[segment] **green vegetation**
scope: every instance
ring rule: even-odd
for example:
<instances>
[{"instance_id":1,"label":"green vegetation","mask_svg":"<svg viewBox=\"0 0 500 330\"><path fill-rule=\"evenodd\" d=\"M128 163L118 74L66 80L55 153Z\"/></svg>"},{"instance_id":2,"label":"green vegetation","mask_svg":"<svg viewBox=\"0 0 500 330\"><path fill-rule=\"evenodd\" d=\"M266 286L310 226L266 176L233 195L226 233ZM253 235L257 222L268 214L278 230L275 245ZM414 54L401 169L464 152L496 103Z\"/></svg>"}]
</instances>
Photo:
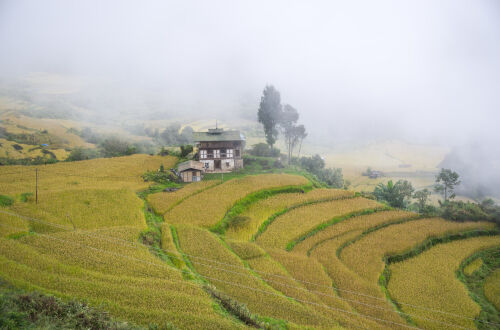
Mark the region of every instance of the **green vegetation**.
<instances>
[{"instance_id":1,"label":"green vegetation","mask_svg":"<svg viewBox=\"0 0 500 330\"><path fill-rule=\"evenodd\" d=\"M110 317L108 313L92 307L82 302L73 299L68 301L64 301L56 297L36 292L25 292L14 288L0 280L0 328L5 329L93 329L144 329L125 322L116 321Z\"/></svg>"},{"instance_id":2,"label":"green vegetation","mask_svg":"<svg viewBox=\"0 0 500 330\"><path fill-rule=\"evenodd\" d=\"M460 184L459 174L449 169L442 168L436 178L436 183L434 187L435 191L443 194L444 200L448 202L448 199L454 199L455 195L454 191L456 186Z\"/></svg>"},{"instance_id":3,"label":"green vegetation","mask_svg":"<svg viewBox=\"0 0 500 330\"><path fill-rule=\"evenodd\" d=\"M0 206L7 207L5 206L10 206L14 203L14 199L8 196L4 195L0 195Z\"/></svg>"},{"instance_id":4,"label":"green vegetation","mask_svg":"<svg viewBox=\"0 0 500 330\"><path fill-rule=\"evenodd\" d=\"M376 187L373 193L378 200L387 202L390 206L400 208L404 208L408 205L408 201L411 197L414 190L410 182L403 180L399 180L394 184L392 180L389 180L387 184L380 183Z\"/></svg>"},{"instance_id":5,"label":"green vegetation","mask_svg":"<svg viewBox=\"0 0 500 330\"><path fill-rule=\"evenodd\" d=\"M312 189L312 185L305 185L301 186L290 186L280 187L258 191L247 195L243 198L234 204L221 221L211 228L211 231L222 235L233 222L241 221L241 219L237 217L246 210L247 210L250 205L256 203L257 201L265 199L278 194L295 193L304 193Z\"/></svg>"},{"instance_id":6,"label":"green vegetation","mask_svg":"<svg viewBox=\"0 0 500 330\"><path fill-rule=\"evenodd\" d=\"M477 302L481 307L481 312L475 322L478 329L490 329L493 325L488 322L500 324L500 312L493 302L488 299L485 284L489 276L492 276L496 270L500 268L500 248L499 247L478 252L470 256L462 262L456 273L457 277L466 285L473 300ZM480 264L478 268L471 272L467 272L467 267L480 260Z\"/></svg>"}]
</instances>

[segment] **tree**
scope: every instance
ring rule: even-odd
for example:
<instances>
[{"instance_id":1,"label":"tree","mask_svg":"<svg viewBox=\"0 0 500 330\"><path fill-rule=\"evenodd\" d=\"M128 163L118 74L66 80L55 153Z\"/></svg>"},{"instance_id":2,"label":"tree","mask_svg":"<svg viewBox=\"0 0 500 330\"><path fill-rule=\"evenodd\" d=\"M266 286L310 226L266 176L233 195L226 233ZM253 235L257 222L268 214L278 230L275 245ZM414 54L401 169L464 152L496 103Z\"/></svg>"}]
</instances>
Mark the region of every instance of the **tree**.
<instances>
[{"instance_id":1,"label":"tree","mask_svg":"<svg viewBox=\"0 0 500 330\"><path fill-rule=\"evenodd\" d=\"M298 128L298 138L300 142L299 143L298 158L300 158L301 147L302 145L303 140L307 137L308 134L307 133L304 125L299 125Z\"/></svg>"},{"instance_id":2,"label":"tree","mask_svg":"<svg viewBox=\"0 0 500 330\"><path fill-rule=\"evenodd\" d=\"M411 198L414 189L409 181L405 180L398 180L395 185L392 180L389 180L387 185L381 183L377 185L373 192L377 200L382 200L387 202L391 206L400 208L404 208L407 203L407 199Z\"/></svg>"},{"instance_id":3,"label":"tree","mask_svg":"<svg viewBox=\"0 0 500 330\"><path fill-rule=\"evenodd\" d=\"M414 193L413 198L417 200L417 204L420 212L423 212L424 210L428 199L431 194L431 193L428 189L424 189Z\"/></svg>"},{"instance_id":4,"label":"tree","mask_svg":"<svg viewBox=\"0 0 500 330\"><path fill-rule=\"evenodd\" d=\"M459 174L455 172L450 169L446 169L442 168L436 178L434 189L435 191L443 194L445 202L449 200L447 199L452 199L456 196L454 192L455 187L460 184L459 178Z\"/></svg>"},{"instance_id":5,"label":"tree","mask_svg":"<svg viewBox=\"0 0 500 330\"><path fill-rule=\"evenodd\" d=\"M294 126L298 120L299 116L298 111L289 104L285 104L285 105L281 114L279 123L283 131L283 134L285 138L285 144L287 149L288 155L288 162L290 163L294 147L297 142L298 138L297 134L298 132L297 126Z\"/></svg>"},{"instance_id":6,"label":"tree","mask_svg":"<svg viewBox=\"0 0 500 330\"><path fill-rule=\"evenodd\" d=\"M282 109L280 93L271 85L265 86L258 111L258 121L263 124L266 141L269 145L271 149L276 141L278 135L278 131L277 127L279 123L281 117Z\"/></svg>"}]
</instances>

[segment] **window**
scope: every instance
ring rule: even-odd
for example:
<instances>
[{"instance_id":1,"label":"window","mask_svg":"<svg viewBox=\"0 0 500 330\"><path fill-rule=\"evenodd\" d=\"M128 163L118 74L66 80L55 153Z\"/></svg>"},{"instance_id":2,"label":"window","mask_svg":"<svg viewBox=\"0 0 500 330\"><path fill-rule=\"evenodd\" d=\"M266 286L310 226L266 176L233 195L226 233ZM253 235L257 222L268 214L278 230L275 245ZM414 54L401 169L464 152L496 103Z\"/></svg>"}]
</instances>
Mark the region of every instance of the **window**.
<instances>
[{"instance_id":1,"label":"window","mask_svg":"<svg viewBox=\"0 0 500 330\"><path fill-rule=\"evenodd\" d=\"M206 169L210 168L209 167L209 163L208 162L204 163L205 170Z\"/></svg>"},{"instance_id":2,"label":"window","mask_svg":"<svg viewBox=\"0 0 500 330\"><path fill-rule=\"evenodd\" d=\"M240 151L241 150L237 149L235 151L235 157L240 157Z\"/></svg>"},{"instance_id":3,"label":"window","mask_svg":"<svg viewBox=\"0 0 500 330\"><path fill-rule=\"evenodd\" d=\"M220 158L220 150L218 149L216 149L212 152L214 152L214 156L212 157L216 158Z\"/></svg>"},{"instance_id":4,"label":"window","mask_svg":"<svg viewBox=\"0 0 500 330\"><path fill-rule=\"evenodd\" d=\"M207 157L207 150L200 150L200 158L202 159L206 159Z\"/></svg>"},{"instance_id":5,"label":"window","mask_svg":"<svg viewBox=\"0 0 500 330\"><path fill-rule=\"evenodd\" d=\"M229 158L233 158L233 149L227 149L226 152L226 157Z\"/></svg>"}]
</instances>

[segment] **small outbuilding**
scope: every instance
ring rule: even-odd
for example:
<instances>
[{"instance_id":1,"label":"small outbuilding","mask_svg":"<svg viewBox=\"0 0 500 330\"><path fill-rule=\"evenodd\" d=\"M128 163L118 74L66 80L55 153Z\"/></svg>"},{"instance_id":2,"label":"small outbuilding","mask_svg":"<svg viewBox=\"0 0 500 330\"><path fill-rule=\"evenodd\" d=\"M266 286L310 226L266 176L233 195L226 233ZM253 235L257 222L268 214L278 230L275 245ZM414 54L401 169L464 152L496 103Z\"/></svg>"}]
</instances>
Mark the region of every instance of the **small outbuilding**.
<instances>
[{"instance_id":1,"label":"small outbuilding","mask_svg":"<svg viewBox=\"0 0 500 330\"><path fill-rule=\"evenodd\" d=\"M191 160L178 164L178 172L184 183L185 182L196 182L201 181L204 170L204 165L202 162Z\"/></svg>"}]
</instances>

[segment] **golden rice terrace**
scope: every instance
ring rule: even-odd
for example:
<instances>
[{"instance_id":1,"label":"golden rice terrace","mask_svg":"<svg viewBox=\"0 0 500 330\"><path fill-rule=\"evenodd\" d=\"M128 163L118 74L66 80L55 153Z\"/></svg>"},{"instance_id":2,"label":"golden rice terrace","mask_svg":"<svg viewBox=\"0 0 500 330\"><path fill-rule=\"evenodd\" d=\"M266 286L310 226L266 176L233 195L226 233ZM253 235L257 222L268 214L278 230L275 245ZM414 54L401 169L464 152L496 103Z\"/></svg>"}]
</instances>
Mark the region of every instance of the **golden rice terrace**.
<instances>
[{"instance_id":1,"label":"golden rice terrace","mask_svg":"<svg viewBox=\"0 0 500 330\"><path fill-rule=\"evenodd\" d=\"M208 180L190 184L172 192L150 189L151 183L143 180L140 175L163 164L167 169L175 167L176 157L135 155L123 157L38 166L38 196L34 196L35 166L0 166L0 194L14 202L0 204L0 279L20 289L34 290L64 298L76 298L108 312L113 316L141 327L155 325L160 328L203 329L263 328L270 329L330 329L343 328L394 329L417 328L427 329L500 328L500 324L481 317L484 304L477 299L484 299L493 309L488 312L500 319L498 308L498 270L485 279L484 296L478 298L467 284L467 279L481 275L489 259L500 254L500 237L494 224L486 222L452 222L439 218L423 218L414 213L395 209L345 190L317 188L303 176L291 173L248 175L224 181Z\"/></svg>"}]
</instances>

